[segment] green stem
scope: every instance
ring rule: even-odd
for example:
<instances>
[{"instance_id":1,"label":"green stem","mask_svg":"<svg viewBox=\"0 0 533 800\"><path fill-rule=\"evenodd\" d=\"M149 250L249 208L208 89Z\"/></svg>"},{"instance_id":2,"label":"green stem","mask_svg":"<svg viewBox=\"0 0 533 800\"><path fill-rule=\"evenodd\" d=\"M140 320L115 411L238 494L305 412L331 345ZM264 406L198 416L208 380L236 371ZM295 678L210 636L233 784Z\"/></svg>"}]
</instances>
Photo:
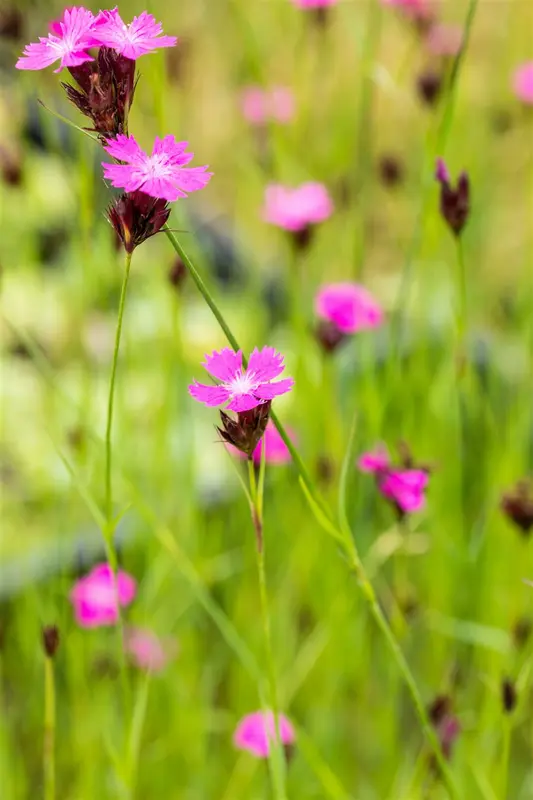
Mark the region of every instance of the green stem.
<instances>
[{"instance_id":1,"label":"green stem","mask_svg":"<svg viewBox=\"0 0 533 800\"><path fill-rule=\"evenodd\" d=\"M261 615L264 640L269 692L269 702L274 718L274 728L275 732L271 755L269 759L272 769L272 776L276 800L286 800L285 781L285 760L279 725L279 701L272 646L270 616L266 581L262 510L262 499L259 495L262 491L262 481L257 485L253 460L248 459L248 470L251 496L252 500L252 515L257 541L256 552L260 597ZM265 461L264 447L262 447L261 462Z\"/></svg>"},{"instance_id":2,"label":"green stem","mask_svg":"<svg viewBox=\"0 0 533 800\"><path fill-rule=\"evenodd\" d=\"M462 240L460 235L455 238L456 244L458 267L458 298L456 316L457 324L458 344L461 351L464 346L465 337L467 332L468 318L468 302L467 277Z\"/></svg>"},{"instance_id":3,"label":"green stem","mask_svg":"<svg viewBox=\"0 0 533 800\"><path fill-rule=\"evenodd\" d=\"M506 800L508 787L508 775L510 751L511 729L511 725L510 714L505 714L503 721L503 738L501 764L501 800Z\"/></svg>"},{"instance_id":4,"label":"green stem","mask_svg":"<svg viewBox=\"0 0 533 800\"><path fill-rule=\"evenodd\" d=\"M112 430L116 376L122 329L126 295L131 263L131 253L126 253L125 269L120 298L111 375L109 389L107 412L107 420L105 440L106 453L105 474L105 508L108 527L106 535L112 542L113 536L113 507L111 474L112 470Z\"/></svg>"},{"instance_id":5,"label":"green stem","mask_svg":"<svg viewBox=\"0 0 533 800\"><path fill-rule=\"evenodd\" d=\"M55 788L55 741L56 723L55 700L55 689L53 663L53 659L48 656L45 657L44 690L44 733L43 754L44 776L44 796L45 800L55 800L56 795Z\"/></svg>"}]
</instances>

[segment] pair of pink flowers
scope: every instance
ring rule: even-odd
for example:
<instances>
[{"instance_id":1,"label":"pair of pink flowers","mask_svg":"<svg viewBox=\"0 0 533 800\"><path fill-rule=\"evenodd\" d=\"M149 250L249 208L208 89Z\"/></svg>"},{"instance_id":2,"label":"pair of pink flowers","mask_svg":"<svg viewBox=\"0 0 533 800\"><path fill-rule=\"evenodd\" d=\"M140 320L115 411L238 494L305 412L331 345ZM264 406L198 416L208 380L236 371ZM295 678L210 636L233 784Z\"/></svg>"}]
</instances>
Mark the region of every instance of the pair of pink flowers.
<instances>
[{"instance_id":1,"label":"pair of pink flowers","mask_svg":"<svg viewBox=\"0 0 533 800\"><path fill-rule=\"evenodd\" d=\"M234 744L238 749L246 751L258 758L269 758L271 745L275 741L276 733L275 717L272 711L257 711L243 717L236 729L234 735ZM281 742L286 748L294 744L296 737L292 723L284 714L278 714L278 731Z\"/></svg>"},{"instance_id":2,"label":"pair of pink flowers","mask_svg":"<svg viewBox=\"0 0 533 800\"><path fill-rule=\"evenodd\" d=\"M388 451L384 446L380 445L374 450L363 454L358 461L358 466L361 471L373 474L376 479L379 490L396 508L400 515L416 512L424 508L426 501L425 493L429 480L428 472L422 469L398 467L392 464Z\"/></svg>"},{"instance_id":3,"label":"pair of pink flowers","mask_svg":"<svg viewBox=\"0 0 533 800\"><path fill-rule=\"evenodd\" d=\"M150 13L144 11L128 25L123 22L117 9L100 11L96 16L89 10L83 7L72 7L65 10L62 19L51 24L48 38L41 37L38 43L29 44L15 66L20 69L37 70L45 68L58 61L60 62L57 73L66 67L75 67L94 59L88 50L95 47L107 46L127 58L133 60L160 47L170 47L175 45L177 41L176 37L162 35L162 27Z\"/></svg>"},{"instance_id":4,"label":"pair of pink flowers","mask_svg":"<svg viewBox=\"0 0 533 800\"><path fill-rule=\"evenodd\" d=\"M118 570L115 577L108 563L103 563L96 566L85 576L77 581L70 594L70 599L73 606L76 621L81 628L95 628L115 625L118 621L120 608L127 608L135 598L137 590L136 580L123 570ZM128 626L125 632L124 648L139 668L155 672L161 671L176 653L177 649L175 641L168 639L162 639L150 630Z\"/></svg>"}]
</instances>

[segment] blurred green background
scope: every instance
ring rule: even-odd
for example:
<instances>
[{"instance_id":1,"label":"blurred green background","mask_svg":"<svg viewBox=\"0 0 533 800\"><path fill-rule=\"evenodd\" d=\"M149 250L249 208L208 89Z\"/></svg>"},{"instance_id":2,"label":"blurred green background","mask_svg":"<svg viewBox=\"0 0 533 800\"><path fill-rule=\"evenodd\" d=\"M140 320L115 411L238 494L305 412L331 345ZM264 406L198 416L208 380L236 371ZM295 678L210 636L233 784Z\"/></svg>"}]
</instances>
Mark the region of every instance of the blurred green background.
<instances>
[{"instance_id":1,"label":"blurred green background","mask_svg":"<svg viewBox=\"0 0 533 800\"><path fill-rule=\"evenodd\" d=\"M531 543L499 511L500 494L533 470L533 113L512 95L512 72L533 54L533 7L529 0L480 0L460 78L444 153L434 150L449 98L430 108L415 89L419 75L451 68L425 50L419 34L401 14L372 0L339 3L322 29L288 0L204 0L166 5L158 0L147 7L179 41L176 49L144 57L129 127L144 147L166 132L189 141L197 164L209 164L215 175L206 190L175 204L170 223L210 286L245 351L269 343L283 352L297 389L275 405L282 420L295 428L303 458L334 505L351 420L356 412L356 452L405 439L417 457L435 464L427 508L402 535L370 479L353 469L348 477L348 514L357 545L428 705L440 693L449 693L462 727L451 764L464 798L524 800L533 796L532 643L522 635L533 612ZM58 623L62 641L56 662L58 795L63 800L122 797L227 800L270 797L267 766L233 750L231 738L238 717L258 707L257 681L264 668L253 532L244 494L214 430L217 415L191 401L186 386L202 374L202 355L226 342L189 278L176 288L168 278L176 256L160 234L134 252L119 370L114 438L116 506L129 508L119 527L121 564L139 581L139 594L126 619L180 640L180 656L153 679L131 671L133 723L117 701L117 647L113 630L77 630L67 596L76 577L102 558L101 537L83 497L102 499L105 409L123 261L104 213L111 196L101 177L101 148L38 104L38 100L82 126L84 120L67 104L53 70L19 73L13 67L25 43L42 36L62 5L21 2L0 12L21 11L20 29L0 39L0 143L4 179L0 185L1 367L2 398L0 576L0 795L7 800L42 796L42 624ZM346 565L309 510L292 466L267 469L265 532L275 658L283 709L299 727L297 748L288 770L288 797L373 800L446 796L431 772L417 722L388 650L370 619ZM468 379L460 410L453 326L457 271L454 242L438 213L438 189L430 180L436 155L445 155L453 175L467 168L473 188L472 214L463 241L469 288ZM322 281L360 280L380 299L393 326L358 336L334 357L325 358L312 335L314 294ZM296 266L286 235L261 221L264 187L271 181L293 184L306 180L323 181L337 207ZM258 134L241 116L241 90L250 84L291 86L296 96L296 119ZM399 160L405 179L394 188L382 184L379 165L385 155ZM435 12L446 22L464 24L468 3L442 0ZM517 682L519 704L510 718L502 711L501 680ZM296 296L306 325L296 328L287 309ZM119 10L126 21L144 7L124 1ZM120 754L128 735L134 744L125 767Z\"/></svg>"}]
</instances>

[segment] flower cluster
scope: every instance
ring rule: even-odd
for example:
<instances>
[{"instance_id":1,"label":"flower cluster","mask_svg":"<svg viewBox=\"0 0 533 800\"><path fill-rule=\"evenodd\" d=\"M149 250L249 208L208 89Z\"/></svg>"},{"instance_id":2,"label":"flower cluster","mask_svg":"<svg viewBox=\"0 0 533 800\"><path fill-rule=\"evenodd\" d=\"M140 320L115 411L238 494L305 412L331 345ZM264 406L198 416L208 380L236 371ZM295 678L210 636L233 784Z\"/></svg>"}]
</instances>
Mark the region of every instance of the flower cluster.
<instances>
[{"instance_id":1,"label":"flower cluster","mask_svg":"<svg viewBox=\"0 0 533 800\"><path fill-rule=\"evenodd\" d=\"M163 227L171 213L167 204L205 187L212 176L205 167L187 167L194 155L187 151L187 142L179 142L171 135L156 139L151 154L143 151L133 136L128 135L128 118L136 87L136 59L161 47L173 47L177 41L176 37L163 35L161 24L149 13L143 12L127 25L121 18L117 8L101 11L96 15L82 6L65 9L62 19L51 24L49 36L29 45L15 65L20 69L37 70L59 62L56 73L66 67L76 84L62 83L69 99L91 122L91 130L97 134L114 163L104 163L104 177L115 187L126 191L110 205L108 218L128 253Z\"/></svg>"},{"instance_id":2,"label":"flower cluster","mask_svg":"<svg viewBox=\"0 0 533 800\"><path fill-rule=\"evenodd\" d=\"M426 501L425 494L429 480L429 467L416 467L409 454L405 454L400 465L392 464L387 448L380 444L375 450L364 453L359 459L358 466L360 470L374 475L380 492L394 507L400 519L406 515L423 509Z\"/></svg>"}]
</instances>

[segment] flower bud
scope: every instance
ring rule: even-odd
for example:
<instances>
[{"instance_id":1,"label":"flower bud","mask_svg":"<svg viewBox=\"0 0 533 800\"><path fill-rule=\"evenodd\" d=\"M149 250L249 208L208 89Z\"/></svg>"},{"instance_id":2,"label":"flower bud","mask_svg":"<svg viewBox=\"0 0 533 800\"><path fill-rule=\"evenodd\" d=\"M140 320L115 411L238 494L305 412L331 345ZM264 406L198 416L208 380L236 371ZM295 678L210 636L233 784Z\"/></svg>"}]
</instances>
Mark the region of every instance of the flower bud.
<instances>
[{"instance_id":1,"label":"flower bud","mask_svg":"<svg viewBox=\"0 0 533 800\"><path fill-rule=\"evenodd\" d=\"M222 411L220 413L223 428L216 428L220 435L225 442L232 445L245 454L251 459L254 451L265 431L269 417L271 401L267 401L250 410L237 413L237 420Z\"/></svg>"},{"instance_id":2,"label":"flower bud","mask_svg":"<svg viewBox=\"0 0 533 800\"><path fill-rule=\"evenodd\" d=\"M154 198L139 191L124 194L117 198L108 209L107 216L127 252L132 253L135 248L160 230L167 221L170 214L170 210L165 199Z\"/></svg>"},{"instance_id":3,"label":"flower bud","mask_svg":"<svg viewBox=\"0 0 533 800\"><path fill-rule=\"evenodd\" d=\"M515 709L517 701L517 694L515 686L511 680L506 678L502 681L501 688L502 705L504 712L510 714Z\"/></svg>"},{"instance_id":4,"label":"flower bud","mask_svg":"<svg viewBox=\"0 0 533 800\"><path fill-rule=\"evenodd\" d=\"M59 646L60 640L58 627L55 625L48 625L43 627L42 632L42 639L44 651L48 658L53 658L55 655Z\"/></svg>"},{"instance_id":5,"label":"flower bud","mask_svg":"<svg viewBox=\"0 0 533 800\"><path fill-rule=\"evenodd\" d=\"M464 172L461 173L455 187L452 186L449 173L447 167L442 159L438 159L435 177L441 186L440 197L440 208L441 214L454 234L459 237L468 220L470 212L470 187L468 175Z\"/></svg>"},{"instance_id":6,"label":"flower bud","mask_svg":"<svg viewBox=\"0 0 533 800\"><path fill-rule=\"evenodd\" d=\"M516 485L514 489L504 494L501 501L501 508L504 513L519 529L524 536L529 536L533 525L533 492L530 482L521 479Z\"/></svg>"}]
</instances>

